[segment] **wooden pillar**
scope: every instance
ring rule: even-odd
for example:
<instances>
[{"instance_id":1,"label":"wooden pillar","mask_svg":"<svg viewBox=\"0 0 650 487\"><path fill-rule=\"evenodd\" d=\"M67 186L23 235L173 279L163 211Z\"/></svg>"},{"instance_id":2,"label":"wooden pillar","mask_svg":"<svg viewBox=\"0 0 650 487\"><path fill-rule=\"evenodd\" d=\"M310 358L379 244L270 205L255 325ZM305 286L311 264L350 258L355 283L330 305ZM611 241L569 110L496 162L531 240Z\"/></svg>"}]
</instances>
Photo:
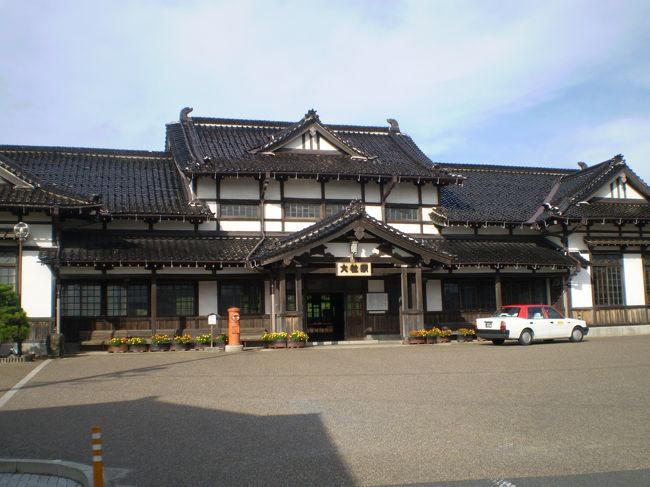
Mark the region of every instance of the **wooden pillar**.
<instances>
[{"instance_id":1,"label":"wooden pillar","mask_svg":"<svg viewBox=\"0 0 650 487\"><path fill-rule=\"evenodd\" d=\"M300 268L296 268L295 275L295 288L296 310L297 314L300 325L303 331L307 330L306 329L305 320L304 320L302 287L302 277Z\"/></svg>"},{"instance_id":2,"label":"wooden pillar","mask_svg":"<svg viewBox=\"0 0 650 487\"><path fill-rule=\"evenodd\" d=\"M285 315L286 313L286 271L283 269L281 269L278 274L278 280L277 278L278 286L277 311L277 315L276 319L278 323L279 328L283 330L287 330L287 324Z\"/></svg>"},{"instance_id":3,"label":"wooden pillar","mask_svg":"<svg viewBox=\"0 0 650 487\"><path fill-rule=\"evenodd\" d=\"M501 277L499 271L500 270L496 270L495 281L495 298L496 308L498 309L502 307L502 292Z\"/></svg>"},{"instance_id":4,"label":"wooden pillar","mask_svg":"<svg viewBox=\"0 0 650 487\"><path fill-rule=\"evenodd\" d=\"M424 318L423 295L423 289L422 270L419 266L415 270L415 309L417 312L416 321L416 325L418 329L424 328Z\"/></svg>"},{"instance_id":5,"label":"wooden pillar","mask_svg":"<svg viewBox=\"0 0 650 487\"><path fill-rule=\"evenodd\" d=\"M401 296L400 319L400 326L401 334L404 338L408 335L407 324L407 319L406 312L408 308L408 275L407 268L402 268L400 277L401 279Z\"/></svg>"},{"instance_id":6,"label":"wooden pillar","mask_svg":"<svg viewBox=\"0 0 650 487\"><path fill-rule=\"evenodd\" d=\"M151 325L152 333L155 333L157 328L156 322L157 316L157 284L155 271L152 271L152 275L150 289L150 321Z\"/></svg>"}]
</instances>

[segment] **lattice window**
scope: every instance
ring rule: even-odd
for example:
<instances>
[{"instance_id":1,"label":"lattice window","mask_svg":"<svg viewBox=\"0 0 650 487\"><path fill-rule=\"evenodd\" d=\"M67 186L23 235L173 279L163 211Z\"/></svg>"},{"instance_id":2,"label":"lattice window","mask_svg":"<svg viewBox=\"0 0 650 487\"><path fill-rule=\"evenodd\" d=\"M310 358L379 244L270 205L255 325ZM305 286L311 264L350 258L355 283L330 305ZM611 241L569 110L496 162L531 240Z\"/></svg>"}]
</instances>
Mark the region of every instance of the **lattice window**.
<instances>
[{"instance_id":1,"label":"lattice window","mask_svg":"<svg viewBox=\"0 0 650 487\"><path fill-rule=\"evenodd\" d=\"M220 216L228 218L228 217L243 218L247 219L250 218L259 218L259 206L251 204L220 204Z\"/></svg>"},{"instance_id":2,"label":"lattice window","mask_svg":"<svg viewBox=\"0 0 650 487\"><path fill-rule=\"evenodd\" d=\"M220 286L219 296L218 300L221 314L225 316L229 307L239 307L241 315L256 315L263 314L263 281L240 281L238 282L222 282Z\"/></svg>"},{"instance_id":3,"label":"lattice window","mask_svg":"<svg viewBox=\"0 0 650 487\"><path fill-rule=\"evenodd\" d=\"M386 215L386 222L418 222L418 208L392 207L385 207Z\"/></svg>"},{"instance_id":4,"label":"lattice window","mask_svg":"<svg viewBox=\"0 0 650 487\"><path fill-rule=\"evenodd\" d=\"M594 254L592 257L592 282L594 294L594 301L596 306L616 306L624 304L624 289L622 277L622 258L620 254Z\"/></svg>"},{"instance_id":5,"label":"lattice window","mask_svg":"<svg viewBox=\"0 0 650 487\"><path fill-rule=\"evenodd\" d=\"M163 282L157 284L157 314L160 316L191 316L196 315L196 284L192 282Z\"/></svg>"},{"instance_id":6,"label":"lattice window","mask_svg":"<svg viewBox=\"0 0 650 487\"><path fill-rule=\"evenodd\" d=\"M101 285L97 283L66 283L62 285L61 296L62 314L65 316L99 316L101 313L101 308L102 298Z\"/></svg>"},{"instance_id":7,"label":"lattice window","mask_svg":"<svg viewBox=\"0 0 650 487\"><path fill-rule=\"evenodd\" d=\"M16 288L16 265L17 257L15 251L0 251L0 283L10 285Z\"/></svg>"},{"instance_id":8,"label":"lattice window","mask_svg":"<svg viewBox=\"0 0 650 487\"><path fill-rule=\"evenodd\" d=\"M320 204L314 203L285 203L285 218L302 219L317 219L321 217L321 209Z\"/></svg>"}]
</instances>

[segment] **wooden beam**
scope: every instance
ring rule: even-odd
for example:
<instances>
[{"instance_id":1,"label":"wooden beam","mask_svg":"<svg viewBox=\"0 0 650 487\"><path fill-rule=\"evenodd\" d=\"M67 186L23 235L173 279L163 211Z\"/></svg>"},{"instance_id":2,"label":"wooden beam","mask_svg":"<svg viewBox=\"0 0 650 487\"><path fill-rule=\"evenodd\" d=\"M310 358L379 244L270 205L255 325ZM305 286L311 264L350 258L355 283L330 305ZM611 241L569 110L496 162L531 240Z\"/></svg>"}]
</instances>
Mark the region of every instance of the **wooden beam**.
<instances>
[{"instance_id":1,"label":"wooden beam","mask_svg":"<svg viewBox=\"0 0 650 487\"><path fill-rule=\"evenodd\" d=\"M384 203L398 182L398 180L397 176L393 176L387 186L385 186L382 196L381 202Z\"/></svg>"}]
</instances>

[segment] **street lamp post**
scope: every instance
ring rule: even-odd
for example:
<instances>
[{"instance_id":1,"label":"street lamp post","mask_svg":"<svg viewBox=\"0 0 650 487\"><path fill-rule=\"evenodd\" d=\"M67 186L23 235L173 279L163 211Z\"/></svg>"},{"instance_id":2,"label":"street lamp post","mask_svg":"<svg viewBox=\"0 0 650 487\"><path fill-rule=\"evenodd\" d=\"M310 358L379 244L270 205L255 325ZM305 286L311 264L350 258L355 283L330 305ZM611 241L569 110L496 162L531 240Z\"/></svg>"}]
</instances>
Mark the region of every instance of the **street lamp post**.
<instances>
[{"instance_id":1,"label":"street lamp post","mask_svg":"<svg viewBox=\"0 0 650 487\"><path fill-rule=\"evenodd\" d=\"M20 308L22 305L22 262L23 244L25 240L29 237L30 229L28 224L23 222L18 222L14 227L14 233L15 237L18 241L17 275L17 290L18 302Z\"/></svg>"}]
</instances>

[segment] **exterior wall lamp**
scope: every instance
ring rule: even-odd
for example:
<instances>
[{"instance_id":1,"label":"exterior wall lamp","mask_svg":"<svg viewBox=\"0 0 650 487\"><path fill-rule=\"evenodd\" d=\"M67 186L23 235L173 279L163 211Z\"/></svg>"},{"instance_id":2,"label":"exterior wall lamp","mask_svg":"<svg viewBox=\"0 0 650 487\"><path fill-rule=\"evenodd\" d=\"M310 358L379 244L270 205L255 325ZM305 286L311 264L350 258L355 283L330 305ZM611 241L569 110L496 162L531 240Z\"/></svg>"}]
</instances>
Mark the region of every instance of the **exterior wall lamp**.
<instances>
[{"instance_id":1,"label":"exterior wall lamp","mask_svg":"<svg viewBox=\"0 0 650 487\"><path fill-rule=\"evenodd\" d=\"M30 233L30 229L28 224L23 222L19 222L13 227L15 237L18 241L18 248L17 271L17 292L19 308L22 304L21 300L22 294L22 261L23 245L24 241L28 238Z\"/></svg>"}]
</instances>

